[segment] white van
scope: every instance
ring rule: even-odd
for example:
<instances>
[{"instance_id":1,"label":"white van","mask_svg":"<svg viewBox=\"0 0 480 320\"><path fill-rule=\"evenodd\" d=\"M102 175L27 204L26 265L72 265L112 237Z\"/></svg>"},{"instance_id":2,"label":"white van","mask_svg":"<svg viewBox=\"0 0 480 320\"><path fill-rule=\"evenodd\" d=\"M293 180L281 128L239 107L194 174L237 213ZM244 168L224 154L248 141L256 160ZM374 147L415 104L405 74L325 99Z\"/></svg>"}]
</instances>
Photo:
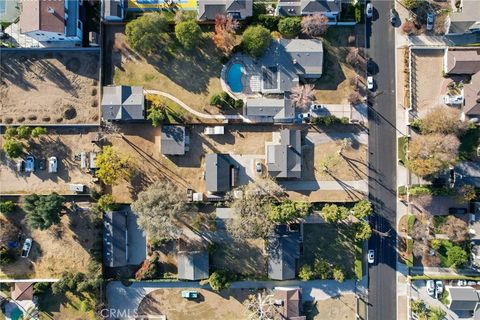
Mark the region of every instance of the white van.
<instances>
[{"instance_id":1,"label":"white van","mask_svg":"<svg viewBox=\"0 0 480 320\"><path fill-rule=\"evenodd\" d=\"M48 158L48 172L51 173L57 173L58 164L57 162L57 158L53 156Z\"/></svg>"}]
</instances>

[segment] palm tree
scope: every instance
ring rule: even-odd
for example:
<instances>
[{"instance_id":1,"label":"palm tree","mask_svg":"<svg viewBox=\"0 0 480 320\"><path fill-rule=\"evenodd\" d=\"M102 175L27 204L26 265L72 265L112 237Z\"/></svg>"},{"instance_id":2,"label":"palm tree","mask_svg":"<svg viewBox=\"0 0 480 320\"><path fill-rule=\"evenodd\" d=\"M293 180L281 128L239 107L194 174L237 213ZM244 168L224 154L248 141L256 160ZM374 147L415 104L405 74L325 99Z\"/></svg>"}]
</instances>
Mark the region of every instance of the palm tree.
<instances>
[{"instance_id":1,"label":"palm tree","mask_svg":"<svg viewBox=\"0 0 480 320\"><path fill-rule=\"evenodd\" d=\"M314 86L310 84L306 84L308 85L298 85L292 88L290 97L295 105L296 106L300 108L307 108L315 99L315 95Z\"/></svg>"}]
</instances>

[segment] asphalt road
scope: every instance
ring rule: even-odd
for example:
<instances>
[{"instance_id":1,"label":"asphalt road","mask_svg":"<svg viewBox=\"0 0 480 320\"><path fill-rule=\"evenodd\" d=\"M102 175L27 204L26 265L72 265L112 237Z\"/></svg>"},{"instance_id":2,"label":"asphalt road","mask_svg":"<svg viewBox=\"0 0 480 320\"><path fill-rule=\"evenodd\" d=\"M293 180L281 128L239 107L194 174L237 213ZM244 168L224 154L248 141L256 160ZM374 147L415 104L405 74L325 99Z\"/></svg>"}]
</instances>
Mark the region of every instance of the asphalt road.
<instances>
[{"instance_id":1,"label":"asphalt road","mask_svg":"<svg viewBox=\"0 0 480 320\"><path fill-rule=\"evenodd\" d=\"M395 47L394 30L389 21L389 11L393 5L393 1L383 0L373 0L374 13L373 17L367 24L367 54L373 61L373 72L375 87L371 99L371 108L369 108L369 147L370 151L369 158L370 169L369 174L369 191L370 199L374 205L375 212L371 219L371 223L373 231L369 244L369 249L375 249L375 263L369 266L369 273L368 320L385 320L396 319L396 198L396 177L395 86Z\"/></svg>"}]
</instances>

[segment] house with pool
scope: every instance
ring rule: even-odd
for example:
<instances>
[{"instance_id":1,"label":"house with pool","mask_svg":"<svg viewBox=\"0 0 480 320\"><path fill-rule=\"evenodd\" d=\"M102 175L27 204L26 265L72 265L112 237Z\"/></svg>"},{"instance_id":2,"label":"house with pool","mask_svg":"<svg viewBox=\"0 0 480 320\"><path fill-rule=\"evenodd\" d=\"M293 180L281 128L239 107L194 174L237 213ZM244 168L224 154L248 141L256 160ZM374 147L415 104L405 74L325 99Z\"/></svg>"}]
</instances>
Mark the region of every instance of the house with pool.
<instances>
[{"instance_id":1,"label":"house with pool","mask_svg":"<svg viewBox=\"0 0 480 320\"><path fill-rule=\"evenodd\" d=\"M312 82L321 77L323 72L323 46L321 41L317 39L279 39L274 41L261 57L256 59L244 54L237 54L225 65L222 71L223 89L236 98L244 100L244 115L254 122L293 122L295 118L295 107L290 98L290 94L293 88L304 83Z\"/></svg>"}]
</instances>

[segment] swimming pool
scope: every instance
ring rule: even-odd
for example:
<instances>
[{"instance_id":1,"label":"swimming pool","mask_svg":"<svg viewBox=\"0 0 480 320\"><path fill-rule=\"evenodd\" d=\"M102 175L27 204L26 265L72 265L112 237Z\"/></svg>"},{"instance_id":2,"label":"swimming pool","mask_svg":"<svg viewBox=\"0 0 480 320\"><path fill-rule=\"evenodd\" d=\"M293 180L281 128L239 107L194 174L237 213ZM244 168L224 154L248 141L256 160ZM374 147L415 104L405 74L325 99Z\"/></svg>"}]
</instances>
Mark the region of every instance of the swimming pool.
<instances>
[{"instance_id":1,"label":"swimming pool","mask_svg":"<svg viewBox=\"0 0 480 320\"><path fill-rule=\"evenodd\" d=\"M233 63L230 67L227 72L226 81L231 90L235 93L239 93L243 91L242 76L244 72L244 68L242 64L240 63Z\"/></svg>"},{"instance_id":2,"label":"swimming pool","mask_svg":"<svg viewBox=\"0 0 480 320\"><path fill-rule=\"evenodd\" d=\"M12 310L10 314L10 319L15 320L16 320L20 319L23 314L23 312L18 308L16 308Z\"/></svg>"}]
</instances>

